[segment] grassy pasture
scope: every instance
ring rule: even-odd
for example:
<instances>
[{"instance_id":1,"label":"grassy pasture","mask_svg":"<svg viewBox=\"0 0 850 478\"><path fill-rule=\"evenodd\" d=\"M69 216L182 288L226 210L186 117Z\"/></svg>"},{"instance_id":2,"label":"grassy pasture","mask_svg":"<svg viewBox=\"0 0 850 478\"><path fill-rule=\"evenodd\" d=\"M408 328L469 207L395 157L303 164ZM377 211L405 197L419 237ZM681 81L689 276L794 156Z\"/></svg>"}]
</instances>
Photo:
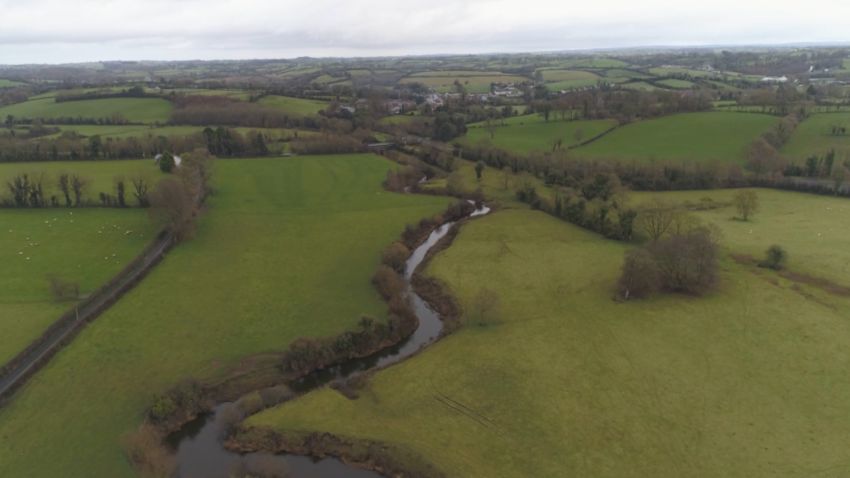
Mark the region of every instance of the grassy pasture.
<instances>
[{"instance_id":1,"label":"grassy pasture","mask_svg":"<svg viewBox=\"0 0 850 478\"><path fill-rule=\"evenodd\" d=\"M25 84L17 81L16 81L0 78L0 89L9 88L11 88L24 85Z\"/></svg>"},{"instance_id":2,"label":"grassy pasture","mask_svg":"<svg viewBox=\"0 0 850 478\"><path fill-rule=\"evenodd\" d=\"M168 101L158 98L113 98L62 102L58 103L50 98L42 98L28 101L7 106L0 108L0 114L4 119L8 114L18 118L34 119L39 118L47 119L56 118L107 118L118 112L130 122L150 123L167 121L173 107Z\"/></svg>"},{"instance_id":3,"label":"grassy pasture","mask_svg":"<svg viewBox=\"0 0 850 478\"><path fill-rule=\"evenodd\" d=\"M64 280L78 283L83 297L96 289L114 275L152 239L154 232L145 212L140 210L91 209L69 210L63 209L33 210L0 209L0 253L2 257L3 273L0 277L0 337L0 363L4 363L23 348L75 302L55 302L48 289L48 276L54 275Z\"/></svg>"},{"instance_id":4,"label":"grassy pasture","mask_svg":"<svg viewBox=\"0 0 850 478\"><path fill-rule=\"evenodd\" d=\"M811 115L798 125L791 138L783 147L781 152L793 159L801 160L813 154L821 155L831 150L836 150L840 159L845 154L850 152L850 134L836 136L831 134L832 126L843 126L850 132L850 113L824 113Z\"/></svg>"},{"instance_id":5,"label":"grassy pasture","mask_svg":"<svg viewBox=\"0 0 850 478\"><path fill-rule=\"evenodd\" d=\"M745 150L748 144L773 125L778 119L769 115L731 113L727 112L709 112L679 114L628 124L587 145L575 150L577 156L592 158L608 158L626 160L668 160L707 161L712 160L729 163L743 162Z\"/></svg>"},{"instance_id":6,"label":"grassy pasture","mask_svg":"<svg viewBox=\"0 0 850 478\"><path fill-rule=\"evenodd\" d=\"M638 477L723 476L733 477L818 475L817 470L830 470L823 476L842 476L850 472L846 459L847 435L850 431L850 386L843 374L850 361L849 300L823 296L814 290L795 291L791 283L762 270L753 270L724 258L721 288L705 298L670 296L622 304L610 299L625 247L535 211L506 209L466 225L452 246L433 260L427 272L447 283L468 311L482 286L501 295L501 313L484 324L474 321L412 359L377 374L354 401L328 388L250 418L248 423L296 433L319 430L350 437L374 439L417 452L450 475L503 477L554 476ZM781 211L772 210L765 223L783 225ZM733 236L726 242L733 251L741 246Z\"/></svg>"},{"instance_id":7,"label":"grassy pasture","mask_svg":"<svg viewBox=\"0 0 850 478\"><path fill-rule=\"evenodd\" d=\"M723 233L724 241L730 244L734 251L762 259L766 249L773 244L778 244L785 248L790 258L789 267L793 270L824 278L850 286L850 250L844 246L850 233L850 200L792 192L763 189L758 189L760 209L751 220L746 222L733 219L737 214L731 202L737 190L682 191L658 193L640 192L630 193L630 201L637 205L655 198L661 198L674 205L698 204L702 198L710 198L717 203L728 204L728 207L692 212L704 221L717 225Z\"/></svg>"},{"instance_id":8,"label":"grassy pasture","mask_svg":"<svg viewBox=\"0 0 850 478\"><path fill-rule=\"evenodd\" d=\"M627 89L646 91L651 91L659 89L658 87L650 83L643 81L637 81L635 82L631 82L622 84L621 87Z\"/></svg>"},{"instance_id":9,"label":"grassy pasture","mask_svg":"<svg viewBox=\"0 0 850 478\"><path fill-rule=\"evenodd\" d=\"M431 75L422 76L412 75L401 79L399 83L420 83L439 92L446 92L453 91L454 87L454 82L457 81L464 85L469 93L489 93L491 83L516 83L528 81L528 78L522 76L501 74L497 72L462 72L456 75L451 72L428 72L431 73L441 73L441 76Z\"/></svg>"},{"instance_id":10,"label":"grassy pasture","mask_svg":"<svg viewBox=\"0 0 850 478\"><path fill-rule=\"evenodd\" d=\"M299 98L271 95L268 95L259 100L259 104L275 108L289 115L296 117L314 116L327 107L329 103L322 101Z\"/></svg>"},{"instance_id":11,"label":"grassy pasture","mask_svg":"<svg viewBox=\"0 0 850 478\"><path fill-rule=\"evenodd\" d=\"M573 70L555 70L545 69L541 70L547 89L554 91L567 90L577 88L581 88L595 85L602 78L592 72Z\"/></svg>"},{"instance_id":12,"label":"grassy pasture","mask_svg":"<svg viewBox=\"0 0 850 478\"><path fill-rule=\"evenodd\" d=\"M583 58L568 60L561 63L566 67L579 68L596 68L601 69L629 67L628 63L618 59L610 58L594 57L592 58Z\"/></svg>"},{"instance_id":13,"label":"grassy pasture","mask_svg":"<svg viewBox=\"0 0 850 478\"><path fill-rule=\"evenodd\" d=\"M549 82L578 81L588 80L595 81L601 77L588 71L576 70L544 69L540 70L544 81Z\"/></svg>"},{"instance_id":14,"label":"grassy pasture","mask_svg":"<svg viewBox=\"0 0 850 478\"><path fill-rule=\"evenodd\" d=\"M112 138L117 139L133 137L163 136L170 137L184 137L202 133L204 127L194 126L164 126L156 127L140 125L63 125L58 127L63 131L72 131L82 136L88 137L98 135L105 139ZM253 132L261 132L273 140L287 139L296 135L307 136L317 134L312 131L302 131L284 128L262 128L236 127L231 129L244 135Z\"/></svg>"},{"instance_id":15,"label":"grassy pasture","mask_svg":"<svg viewBox=\"0 0 850 478\"><path fill-rule=\"evenodd\" d=\"M693 82L685 80L675 79L664 79L656 81L656 84L662 86L669 88L676 89L687 89L692 88L696 86Z\"/></svg>"},{"instance_id":16,"label":"grassy pasture","mask_svg":"<svg viewBox=\"0 0 850 478\"><path fill-rule=\"evenodd\" d=\"M223 96L238 100L247 101L251 95L251 91L235 89L215 89L193 88L179 88L177 89L172 89L162 91L163 94L168 94L172 92L189 95L214 96Z\"/></svg>"},{"instance_id":17,"label":"grassy pasture","mask_svg":"<svg viewBox=\"0 0 850 478\"><path fill-rule=\"evenodd\" d=\"M88 185L84 196L91 200L97 200L99 192L114 193L114 178L123 177L127 182L127 200L133 203L129 181L133 176L140 175L147 178L152 183L164 177L152 160L124 160L122 161L74 161L19 163L0 163L0 183L4 184L17 174L27 174L31 176L45 175L44 183L46 197L53 195L62 196L57 186L58 176L63 173L76 173L88 181ZM8 193L4 190L0 195L4 196Z\"/></svg>"},{"instance_id":18,"label":"grassy pasture","mask_svg":"<svg viewBox=\"0 0 850 478\"><path fill-rule=\"evenodd\" d=\"M527 124L512 124L505 126L498 126L492 129L493 137L490 137L490 131L483 127L469 128L464 141L468 144L476 144L483 141L489 141L496 147L519 153L550 151L555 141L562 140L564 148L589 139L617 125L615 120L594 120L560 121L552 120L548 122L542 121L534 121Z\"/></svg>"},{"instance_id":19,"label":"grassy pasture","mask_svg":"<svg viewBox=\"0 0 850 478\"><path fill-rule=\"evenodd\" d=\"M208 376L250 354L281 350L297 337L334 335L355 326L362 314L384 317L385 305L369 281L383 247L399 236L405 225L442 210L449 203L446 198L394 194L384 191L380 185L392 163L373 155L351 155L263 159L219 160L215 167L216 192L193 240L179 246L132 291L85 330L0 411L0 476L132 477L119 443L122 434L135 428L155 394L187 376Z\"/></svg>"}]
</instances>

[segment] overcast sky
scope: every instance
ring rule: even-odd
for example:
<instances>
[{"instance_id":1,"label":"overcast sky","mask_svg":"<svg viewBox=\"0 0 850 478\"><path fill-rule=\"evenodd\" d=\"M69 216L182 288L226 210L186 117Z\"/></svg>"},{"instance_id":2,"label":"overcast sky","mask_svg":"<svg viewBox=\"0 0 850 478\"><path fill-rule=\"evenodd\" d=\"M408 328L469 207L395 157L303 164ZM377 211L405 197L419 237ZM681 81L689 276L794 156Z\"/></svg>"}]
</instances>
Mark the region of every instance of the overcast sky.
<instances>
[{"instance_id":1,"label":"overcast sky","mask_svg":"<svg viewBox=\"0 0 850 478\"><path fill-rule=\"evenodd\" d=\"M705 2L645 0L508 0L415 0L274 0L0 0L0 63L55 63L106 60L142 60L285 58L301 56L369 56L415 54L543 51L664 45L675 46L796 43L803 42L850 42L850 0L769 1L755 0L716 0Z\"/></svg>"}]
</instances>

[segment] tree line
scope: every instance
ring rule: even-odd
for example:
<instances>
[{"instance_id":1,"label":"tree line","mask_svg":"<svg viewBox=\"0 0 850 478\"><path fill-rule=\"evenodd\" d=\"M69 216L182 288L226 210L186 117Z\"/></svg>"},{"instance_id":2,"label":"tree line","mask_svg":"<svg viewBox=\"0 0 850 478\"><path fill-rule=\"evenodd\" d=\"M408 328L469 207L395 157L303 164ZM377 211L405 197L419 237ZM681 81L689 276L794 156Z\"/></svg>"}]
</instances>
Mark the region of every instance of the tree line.
<instances>
[{"instance_id":1,"label":"tree line","mask_svg":"<svg viewBox=\"0 0 850 478\"><path fill-rule=\"evenodd\" d=\"M45 172L38 173L21 173L10 178L5 185L9 195L0 199L2 207L27 208L63 207L69 208L92 207L113 207L124 208L133 205L144 208L150 205L148 192L150 188L150 179L140 175L132 177L129 181L122 177L113 178L113 189L108 192L100 191L97 196L100 202L87 198L92 183L90 179L75 173L60 173L53 182Z\"/></svg>"},{"instance_id":2,"label":"tree line","mask_svg":"<svg viewBox=\"0 0 850 478\"><path fill-rule=\"evenodd\" d=\"M136 159L150 157L169 151L191 151L201 148L206 149L211 154L223 157L260 156L269 154L269 138L263 131L250 131L243 134L236 130L222 127L208 128L195 134L166 136L150 134L130 137L110 137L104 138L99 135L87 137L80 136L73 132L66 132L56 138L31 138L8 136L0 136L0 162L35 162L40 161Z\"/></svg>"}]
</instances>

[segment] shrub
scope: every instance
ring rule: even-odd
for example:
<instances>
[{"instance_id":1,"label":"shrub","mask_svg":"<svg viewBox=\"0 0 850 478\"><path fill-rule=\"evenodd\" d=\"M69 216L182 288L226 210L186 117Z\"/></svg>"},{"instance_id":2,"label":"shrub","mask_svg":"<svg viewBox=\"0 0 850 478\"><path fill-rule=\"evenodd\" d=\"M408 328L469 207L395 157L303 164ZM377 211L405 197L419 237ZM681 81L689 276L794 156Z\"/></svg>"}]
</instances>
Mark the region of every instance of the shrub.
<instances>
[{"instance_id":1,"label":"shrub","mask_svg":"<svg viewBox=\"0 0 850 478\"><path fill-rule=\"evenodd\" d=\"M627 253L618 285L618 295L624 299L647 296L657 290L661 290L699 295L708 291L717 283L717 244L714 232L707 227L698 227L681 234L674 234Z\"/></svg>"},{"instance_id":2,"label":"shrub","mask_svg":"<svg viewBox=\"0 0 850 478\"><path fill-rule=\"evenodd\" d=\"M756 192L751 190L742 190L735 195L734 202L736 208L741 219L747 222L751 216L758 211L759 205L758 196Z\"/></svg>"},{"instance_id":3,"label":"shrub","mask_svg":"<svg viewBox=\"0 0 850 478\"><path fill-rule=\"evenodd\" d=\"M780 270L784 268L787 261L787 253L780 245L772 245L767 249L765 258L766 259L759 263L759 266L776 270Z\"/></svg>"},{"instance_id":4,"label":"shrub","mask_svg":"<svg viewBox=\"0 0 850 478\"><path fill-rule=\"evenodd\" d=\"M634 298L645 298L660 289L660 280L658 267L652 255L644 248L632 249L626 253L624 262L622 268L622 273L618 285L618 294L622 299L627 300Z\"/></svg>"},{"instance_id":5,"label":"shrub","mask_svg":"<svg viewBox=\"0 0 850 478\"><path fill-rule=\"evenodd\" d=\"M54 299L54 300L58 302L72 300L78 300L80 293L79 283L69 281L65 281L55 276L50 276L48 279L50 292Z\"/></svg>"},{"instance_id":6,"label":"shrub","mask_svg":"<svg viewBox=\"0 0 850 478\"><path fill-rule=\"evenodd\" d=\"M384 249L382 256L382 263L399 273L403 273L407 259L410 255L410 250L405 245L400 242L394 242Z\"/></svg>"},{"instance_id":7,"label":"shrub","mask_svg":"<svg viewBox=\"0 0 850 478\"><path fill-rule=\"evenodd\" d=\"M662 288L668 291L695 294L704 293L715 285L717 278L717 246L710 231L706 228L697 228L685 234L678 234L649 245L648 249L659 268Z\"/></svg>"},{"instance_id":8,"label":"shrub","mask_svg":"<svg viewBox=\"0 0 850 478\"><path fill-rule=\"evenodd\" d=\"M375 286L384 299L389 299L399 295L404 291L405 285L404 281L397 272L388 266L382 265L377 270L372 279L372 281Z\"/></svg>"}]
</instances>

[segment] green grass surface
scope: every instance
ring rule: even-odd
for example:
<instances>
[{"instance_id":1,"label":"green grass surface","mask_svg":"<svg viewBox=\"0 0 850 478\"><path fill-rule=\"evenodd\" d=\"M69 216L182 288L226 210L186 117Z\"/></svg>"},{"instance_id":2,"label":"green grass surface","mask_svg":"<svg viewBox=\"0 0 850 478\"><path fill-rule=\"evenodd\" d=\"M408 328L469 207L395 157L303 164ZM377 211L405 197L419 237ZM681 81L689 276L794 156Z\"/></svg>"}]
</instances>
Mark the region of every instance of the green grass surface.
<instances>
[{"instance_id":1,"label":"green grass surface","mask_svg":"<svg viewBox=\"0 0 850 478\"><path fill-rule=\"evenodd\" d=\"M383 191L380 185L392 163L371 154L277 159L219 160L215 166L216 190L193 241L180 245L133 290L85 330L0 411L0 476L122 477L132 475L118 442L122 434L137 427L155 394L188 376L212 374L238 359L258 352L283 350L296 337L335 335L355 325L362 314L384 317L385 305L369 281L383 247L399 236L405 225L442 210L449 202L444 198L394 194Z\"/></svg>"},{"instance_id":2,"label":"green grass surface","mask_svg":"<svg viewBox=\"0 0 850 478\"><path fill-rule=\"evenodd\" d=\"M594 57L596 58L582 58L563 61L564 66L576 68L620 68L627 67L628 63L618 59L610 58Z\"/></svg>"},{"instance_id":3,"label":"green grass surface","mask_svg":"<svg viewBox=\"0 0 850 478\"><path fill-rule=\"evenodd\" d=\"M196 126L163 126L155 127L143 125L63 125L58 127L63 131L73 131L82 136L88 137L98 135L104 138L119 138L158 136L173 137L184 137L202 133L204 127ZM276 128L262 128L236 127L231 129L244 135L253 132L261 132L273 139L290 138L296 134L303 135L312 135L317 133L310 131L298 131L294 129Z\"/></svg>"},{"instance_id":4,"label":"green grass surface","mask_svg":"<svg viewBox=\"0 0 850 478\"><path fill-rule=\"evenodd\" d=\"M630 193L630 202L640 204L659 197L675 205L698 204L702 198L711 198L716 202L730 205L722 208L692 212L705 221L714 223L722 230L724 241L734 245L735 252L749 254L760 259L771 244L778 244L785 248L790 258L789 267L794 270L829 279L850 286L850 249L844 246L850 234L850 200L792 192L763 189L756 189L761 207L751 220L746 222L734 219L738 214L731 204L737 190L686 191L657 193L643 192Z\"/></svg>"},{"instance_id":5,"label":"green grass surface","mask_svg":"<svg viewBox=\"0 0 850 478\"><path fill-rule=\"evenodd\" d=\"M591 86L596 85L602 78L594 73L585 71L575 70L543 69L541 72L547 88L552 91L566 90Z\"/></svg>"},{"instance_id":6,"label":"green grass surface","mask_svg":"<svg viewBox=\"0 0 850 478\"><path fill-rule=\"evenodd\" d=\"M493 137L486 127L469 128L464 140L468 144L476 144L483 141L490 142L496 147L519 153L526 153L536 151L551 151L555 141L562 140L564 148L579 143L600 134L616 125L616 120L596 120L558 121L552 120L548 122L537 121L526 124L513 124L506 126L499 126L492 128ZM579 137L575 134L580 131Z\"/></svg>"},{"instance_id":7,"label":"green grass surface","mask_svg":"<svg viewBox=\"0 0 850 478\"><path fill-rule=\"evenodd\" d=\"M300 98L271 95L259 99L260 104L278 109L287 114L297 117L314 116L329 106L327 102Z\"/></svg>"},{"instance_id":8,"label":"green grass surface","mask_svg":"<svg viewBox=\"0 0 850 478\"><path fill-rule=\"evenodd\" d=\"M122 161L73 161L0 163L0 183L4 185L13 177L20 174L27 174L33 177L44 175L43 183L46 197L53 195L61 196L57 183L60 173L76 174L87 180L87 185L84 195L88 199L97 200L100 192L114 194L114 181L116 177L123 177L127 185L127 200L134 204L130 191L130 179L138 175L145 177L152 184L165 177L152 160L124 160ZM8 197L9 193L5 188L0 191L0 197Z\"/></svg>"},{"instance_id":9,"label":"green grass surface","mask_svg":"<svg viewBox=\"0 0 850 478\"><path fill-rule=\"evenodd\" d=\"M657 85L663 86L668 88L677 89L687 89L692 88L696 85L694 83L686 80L674 79L664 79L656 82Z\"/></svg>"},{"instance_id":10,"label":"green grass surface","mask_svg":"<svg viewBox=\"0 0 850 478\"><path fill-rule=\"evenodd\" d=\"M0 280L0 364L4 363L22 349L65 311L73 306L73 301L55 302L48 289L48 276L54 276L79 285L82 297L89 294L113 276L151 240L155 232L145 212L140 210L92 209L17 210L0 208L0 255L3 266Z\"/></svg>"},{"instance_id":11,"label":"green grass surface","mask_svg":"<svg viewBox=\"0 0 850 478\"><path fill-rule=\"evenodd\" d=\"M626 83L621 85L622 88L627 89L645 91L649 91L658 90L659 88L652 84L642 81L632 82Z\"/></svg>"},{"instance_id":12,"label":"green grass surface","mask_svg":"<svg viewBox=\"0 0 850 478\"><path fill-rule=\"evenodd\" d=\"M839 153L839 158L850 151L850 113L825 113L812 115L799 124L789 140L783 147L781 152L792 159L801 160L813 154L821 155L832 149ZM844 126L849 134L841 135L832 135L832 126Z\"/></svg>"},{"instance_id":13,"label":"green grass surface","mask_svg":"<svg viewBox=\"0 0 850 478\"><path fill-rule=\"evenodd\" d=\"M453 75L449 72L439 72L443 74L439 76L409 76L400 80L401 84L412 83L420 83L439 92L448 92L456 90L454 84L456 80L463 85L469 93L488 93L492 83L521 83L529 80L528 78L521 76L487 72L461 72L464 74Z\"/></svg>"},{"instance_id":14,"label":"green grass surface","mask_svg":"<svg viewBox=\"0 0 850 478\"><path fill-rule=\"evenodd\" d=\"M654 158L659 160L714 161L729 163L743 163L746 147L762 133L774 125L778 118L765 115L722 112L680 114L628 124L618 129L596 141L575 150L576 155L591 158L608 158L626 160L649 160Z\"/></svg>"},{"instance_id":15,"label":"green grass surface","mask_svg":"<svg viewBox=\"0 0 850 478\"><path fill-rule=\"evenodd\" d=\"M594 82L601 77L591 72L576 70L542 69L541 73L544 81L549 82L576 81L589 80Z\"/></svg>"},{"instance_id":16,"label":"green grass surface","mask_svg":"<svg viewBox=\"0 0 850 478\"><path fill-rule=\"evenodd\" d=\"M294 432L320 430L351 437L374 439L417 452L451 476L528 477L592 476L597 477L757 477L842 476L850 473L846 452L850 430L850 384L845 377L850 358L846 351L850 341L850 301L791 289L792 285L770 272L749 269L726 259L722 263L722 287L705 298L670 296L622 304L610 300L625 247L535 211L504 210L466 225L451 248L438 255L427 271L448 283L467 310L481 287L488 287L501 295L501 313L489 325L470 323L416 357L378 373L355 401L327 388L250 418L248 423Z\"/></svg>"},{"instance_id":17,"label":"green grass surface","mask_svg":"<svg viewBox=\"0 0 850 478\"><path fill-rule=\"evenodd\" d=\"M7 88L11 88L24 85L24 83L19 82L11 80L5 79L0 78L0 89Z\"/></svg>"},{"instance_id":18,"label":"green grass surface","mask_svg":"<svg viewBox=\"0 0 850 478\"><path fill-rule=\"evenodd\" d=\"M11 115L19 119L24 118L30 119L41 118L108 118L119 112L127 121L144 123L163 122L167 121L173 107L167 100L156 98L116 98L76 101L71 101L56 103L52 98L43 98L10 105L0 108L0 117Z\"/></svg>"}]
</instances>

